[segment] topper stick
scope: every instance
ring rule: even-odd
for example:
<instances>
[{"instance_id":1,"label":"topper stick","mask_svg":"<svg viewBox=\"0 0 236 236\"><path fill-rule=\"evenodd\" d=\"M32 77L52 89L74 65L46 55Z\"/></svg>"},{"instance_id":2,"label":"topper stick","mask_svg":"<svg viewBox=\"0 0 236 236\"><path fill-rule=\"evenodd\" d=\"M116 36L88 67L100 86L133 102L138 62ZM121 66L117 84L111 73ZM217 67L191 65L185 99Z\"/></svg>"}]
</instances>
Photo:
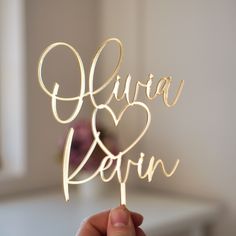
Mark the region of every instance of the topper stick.
<instances>
[{"instance_id":1,"label":"topper stick","mask_svg":"<svg viewBox=\"0 0 236 236\"><path fill-rule=\"evenodd\" d=\"M125 182L121 182L123 183L120 183L120 194L121 194L120 196L121 200L120 198L121 205L126 205L126 186Z\"/></svg>"}]
</instances>

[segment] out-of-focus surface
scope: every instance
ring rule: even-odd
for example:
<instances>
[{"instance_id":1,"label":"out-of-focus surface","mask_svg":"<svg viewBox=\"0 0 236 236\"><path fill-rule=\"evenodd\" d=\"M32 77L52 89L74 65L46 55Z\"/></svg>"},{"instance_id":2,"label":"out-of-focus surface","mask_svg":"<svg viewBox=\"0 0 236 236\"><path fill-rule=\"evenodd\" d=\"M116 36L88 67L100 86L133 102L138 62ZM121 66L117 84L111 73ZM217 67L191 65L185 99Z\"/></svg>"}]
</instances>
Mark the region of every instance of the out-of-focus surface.
<instances>
[{"instance_id":1,"label":"out-of-focus surface","mask_svg":"<svg viewBox=\"0 0 236 236\"><path fill-rule=\"evenodd\" d=\"M104 210L116 205L119 200L119 193L115 192L111 193L84 197L82 191L78 192L72 191L71 196L71 200L65 204L61 193L50 192L36 196L22 198L17 201L12 199L0 203L0 231L1 235L14 236L25 236L55 235L59 236L70 235L74 235L83 219L93 214ZM191 235L205 236L206 230L210 228L216 219L219 213L219 209L217 205L212 203L186 199L180 199L176 197L154 193L134 192L129 195L128 207L133 211L140 212L144 217L144 222L142 227L148 236L170 236L174 236L179 233L183 236L193 236ZM7 222L14 222L12 228Z\"/></svg>"},{"instance_id":2,"label":"out-of-focus surface","mask_svg":"<svg viewBox=\"0 0 236 236\"><path fill-rule=\"evenodd\" d=\"M135 158L142 150L148 158L153 155L164 160L169 169L177 158L181 158L181 163L175 175L169 179L164 178L160 172L156 173L152 183L147 186L152 189L218 201L222 203L225 209L214 229L213 236L234 236L236 232L235 224L236 214L236 190L234 186L236 160L235 155L236 132L234 123L236 114L234 107L236 82L235 78L236 59L236 2L232 0L202 1L188 0L172 1L167 0L131 1L122 0L98 1L88 0L84 1L42 0L43 1L28 0L22 1L25 18L25 42L26 68L25 75L26 115L26 157L25 172L20 177L12 179L0 179L0 195L9 195L19 192L26 193L36 189L56 187L62 184L60 163L56 161L59 140L66 134L67 127L58 124L52 116L49 99L40 89L37 80L37 65L40 54L51 42L64 41L69 43L79 50L85 64L87 75L90 62L99 44L108 37L119 37L125 45L125 59L120 73L122 77L130 73L135 81L140 80L145 81L149 72L158 79L163 76L173 76L173 94L180 79L185 79L185 86L177 106L171 109L165 108L160 98L148 103L152 113L152 123L150 129L144 139L129 158ZM59 81L63 86L62 94L77 94L79 89L78 80L78 71L71 55L60 51L49 57L45 72L48 77L47 86L51 89L54 82ZM106 51L101 64L98 66L96 81L100 82L111 71L114 55ZM132 138L132 131L140 125L136 112L130 115L126 125L119 133L126 133L121 138L122 144ZM132 184L140 188L146 183L138 180L135 171L132 175ZM4 200L3 204L6 211L18 206ZM88 103L80 115L85 117L92 110ZM72 106L63 106L65 115L70 113ZM11 222L4 223L5 227L14 225L14 216ZM46 217L50 213L50 209L44 208ZM52 226L42 222L42 226L47 228ZM37 214L32 207L32 218ZM62 211L69 208L61 205ZM140 200L140 210L143 204ZM16 209L16 215L21 213ZM14 149L14 143L10 145Z\"/></svg>"}]
</instances>

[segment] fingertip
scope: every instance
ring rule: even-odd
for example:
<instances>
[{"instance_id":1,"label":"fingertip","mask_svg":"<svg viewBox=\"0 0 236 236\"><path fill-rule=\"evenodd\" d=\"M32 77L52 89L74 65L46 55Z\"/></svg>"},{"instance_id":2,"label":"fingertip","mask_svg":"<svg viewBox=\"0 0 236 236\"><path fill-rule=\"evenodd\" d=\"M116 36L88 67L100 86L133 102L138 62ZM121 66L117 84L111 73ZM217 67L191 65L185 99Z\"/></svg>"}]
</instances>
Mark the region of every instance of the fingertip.
<instances>
[{"instance_id":1,"label":"fingertip","mask_svg":"<svg viewBox=\"0 0 236 236\"><path fill-rule=\"evenodd\" d=\"M107 236L135 236L135 227L132 220L130 211L124 206L119 206L119 207L111 209L109 217L108 225Z\"/></svg>"},{"instance_id":2,"label":"fingertip","mask_svg":"<svg viewBox=\"0 0 236 236\"><path fill-rule=\"evenodd\" d=\"M140 226L143 222L144 216L139 213L131 211L129 211L126 205L120 205L120 208L124 209L130 212L131 218L135 227Z\"/></svg>"},{"instance_id":3,"label":"fingertip","mask_svg":"<svg viewBox=\"0 0 236 236\"><path fill-rule=\"evenodd\" d=\"M144 217L140 214L135 212L131 212L131 215L133 222L136 227L141 225L143 222Z\"/></svg>"},{"instance_id":4,"label":"fingertip","mask_svg":"<svg viewBox=\"0 0 236 236\"><path fill-rule=\"evenodd\" d=\"M137 228L136 229L136 236L146 236L146 235L143 230L139 227Z\"/></svg>"},{"instance_id":5,"label":"fingertip","mask_svg":"<svg viewBox=\"0 0 236 236\"><path fill-rule=\"evenodd\" d=\"M105 234L107 230L107 224L109 215L109 211L105 211L89 217L85 219L81 222L79 230L78 230L76 235L79 236L85 236L89 235L98 236Z\"/></svg>"}]
</instances>

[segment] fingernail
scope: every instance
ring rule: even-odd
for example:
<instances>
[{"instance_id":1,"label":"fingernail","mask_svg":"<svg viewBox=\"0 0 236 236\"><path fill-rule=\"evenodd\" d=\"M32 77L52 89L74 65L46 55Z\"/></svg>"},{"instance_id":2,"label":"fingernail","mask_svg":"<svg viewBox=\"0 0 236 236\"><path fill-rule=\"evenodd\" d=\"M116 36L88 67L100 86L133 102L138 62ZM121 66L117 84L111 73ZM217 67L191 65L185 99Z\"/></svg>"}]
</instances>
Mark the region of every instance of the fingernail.
<instances>
[{"instance_id":1,"label":"fingernail","mask_svg":"<svg viewBox=\"0 0 236 236\"><path fill-rule=\"evenodd\" d=\"M122 206L111 210L110 215L111 224L115 227L124 227L128 225L129 221L129 213L125 207Z\"/></svg>"}]
</instances>

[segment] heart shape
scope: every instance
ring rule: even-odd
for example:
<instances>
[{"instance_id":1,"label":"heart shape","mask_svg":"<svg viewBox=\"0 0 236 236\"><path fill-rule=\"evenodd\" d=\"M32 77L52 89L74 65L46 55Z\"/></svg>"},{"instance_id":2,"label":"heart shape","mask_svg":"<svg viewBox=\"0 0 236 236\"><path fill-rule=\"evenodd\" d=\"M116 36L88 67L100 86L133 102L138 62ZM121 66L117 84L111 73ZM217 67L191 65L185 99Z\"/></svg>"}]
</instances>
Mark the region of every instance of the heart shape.
<instances>
[{"instance_id":1,"label":"heart shape","mask_svg":"<svg viewBox=\"0 0 236 236\"><path fill-rule=\"evenodd\" d=\"M125 154L130 150L139 142L146 132L150 124L151 120L151 114L148 108L144 103L140 102L134 102L131 104L126 105L124 109L119 113L118 117L117 117L112 109L107 105L106 104L102 104L96 107L93 112L92 117L92 131L95 139L100 147L106 154L110 156L114 156L110 151L103 143L99 137L99 132L96 127L97 112L100 110L104 110L108 111L112 118L115 125L117 127L124 114L127 110L128 108L137 106L142 108L145 112L147 117L145 125L142 130L132 143L121 152L118 154L122 156Z\"/></svg>"}]
</instances>

